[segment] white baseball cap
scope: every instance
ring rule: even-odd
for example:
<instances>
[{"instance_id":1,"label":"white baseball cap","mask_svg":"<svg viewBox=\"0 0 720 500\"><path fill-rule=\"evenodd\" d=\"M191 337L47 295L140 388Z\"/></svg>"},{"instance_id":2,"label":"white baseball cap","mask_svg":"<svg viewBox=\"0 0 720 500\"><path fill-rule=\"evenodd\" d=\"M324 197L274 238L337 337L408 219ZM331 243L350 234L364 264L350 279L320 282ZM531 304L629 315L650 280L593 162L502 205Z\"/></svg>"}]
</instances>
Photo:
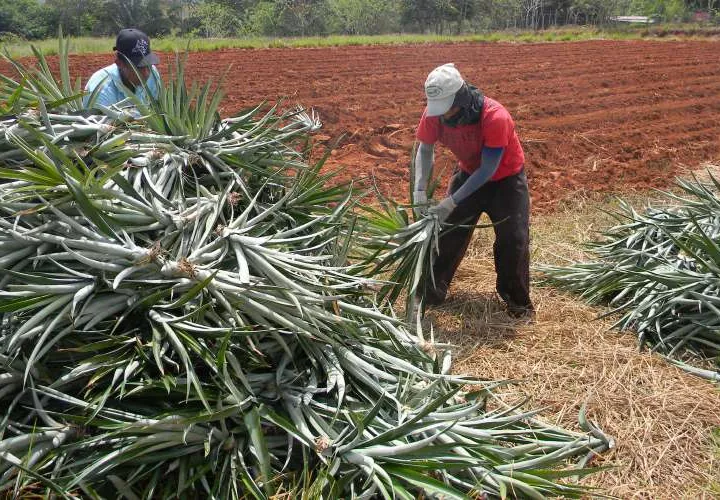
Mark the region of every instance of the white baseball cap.
<instances>
[{"instance_id":1,"label":"white baseball cap","mask_svg":"<svg viewBox=\"0 0 720 500\"><path fill-rule=\"evenodd\" d=\"M448 63L434 69L428 76L425 83L425 92L427 99L427 116L439 116L445 114L452 106L456 92L463 86L464 80L453 63Z\"/></svg>"}]
</instances>

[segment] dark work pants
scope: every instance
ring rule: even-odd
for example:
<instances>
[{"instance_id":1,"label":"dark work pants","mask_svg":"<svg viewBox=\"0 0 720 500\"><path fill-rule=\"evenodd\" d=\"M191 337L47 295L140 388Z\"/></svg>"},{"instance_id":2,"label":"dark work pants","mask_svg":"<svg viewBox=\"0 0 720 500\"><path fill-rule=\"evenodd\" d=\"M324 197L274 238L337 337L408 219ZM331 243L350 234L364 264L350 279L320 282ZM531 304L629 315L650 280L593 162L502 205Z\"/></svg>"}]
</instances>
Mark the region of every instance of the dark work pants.
<instances>
[{"instance_id":1,"label":"dark work pants","mask_svg":"<svg viewBox=\"0 0 720 500\"><path fill-rule=\"evenodd\" d=\"M433 267L436 289L429 283L426 297L428 303L441 302L469 245L474 228L470 226L477 224L481 214L486 213L494 224L495 240L493 248L496 274L496 291L511 309L532 309L530 294L529 257L529 197L526 173L522 171L518 174L493 182L488 182L458 205L446 220L446 224L462 224L467 226L455 227L441 236L439 243L439 253ZM456 170L449 187L450 194L456 192L469 177L464 171Z\"/></svg>"}]
</instances>

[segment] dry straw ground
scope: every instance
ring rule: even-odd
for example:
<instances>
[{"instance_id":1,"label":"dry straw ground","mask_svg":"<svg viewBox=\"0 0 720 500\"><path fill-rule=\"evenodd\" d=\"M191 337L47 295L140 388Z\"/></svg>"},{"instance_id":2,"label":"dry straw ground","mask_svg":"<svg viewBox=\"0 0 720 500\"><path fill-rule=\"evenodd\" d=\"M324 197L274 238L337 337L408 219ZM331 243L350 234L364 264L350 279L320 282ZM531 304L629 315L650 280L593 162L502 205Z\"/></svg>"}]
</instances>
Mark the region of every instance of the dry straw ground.
<instances>
[{"instance_id":1,"label":"dry straw ground","mask_svg":"<svg viewBox=\"0 0 720 500\"><path fill-rule=\"evenodd\" d=\"M720 451L717 435L720 424L720 392L717 386L687 374L655 355L639 352L634 335L610 330L612 321L595 319L602 309L586 306L574 298L549 289L533 288L533 298L537 307L535 324L517 324L507 316L494 293L494 272L492 262L492 231L479 229L451 288L448 303L427 313L434 324L438 340L455 344L455 371L492 379L524 379L508 389L508 396L526 395L530 398L527 406L544 409L541 415L546 420L577 429L577 415L583 403L588 402L588 416L616 439L617 447L592 463L611 467L582 481L618 498L672 499L720 497ZM554 214L536 217L533 221L533 263L548 263L581 256L580 244L608 224L609 218L597 208L612 208L613 202L581 199ZM637 207L648 197L644 195L635 197Z\"/></svg>"}]
</instances>

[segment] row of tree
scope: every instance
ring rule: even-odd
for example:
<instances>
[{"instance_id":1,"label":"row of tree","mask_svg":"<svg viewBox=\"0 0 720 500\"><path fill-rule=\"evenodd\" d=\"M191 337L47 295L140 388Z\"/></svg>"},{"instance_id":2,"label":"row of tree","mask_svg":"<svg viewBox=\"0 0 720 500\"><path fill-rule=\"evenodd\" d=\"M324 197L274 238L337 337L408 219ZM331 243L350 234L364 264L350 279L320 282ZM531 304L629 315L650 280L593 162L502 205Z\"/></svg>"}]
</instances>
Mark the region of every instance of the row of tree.
<instances>
[{"instance_id":1,"label":"row of tree","mask_svg":"<svg viewBox=\"0 0 720 500\"><path fill-rule=\"evenodd\" d=\"M709 13L711 18L718 19L720 0L0 0L0 34L33 39L53 36L60 25L69 35L111 35L121 27L132 26L141 28L153 36L173 34L209 37L240 36L298 36L340 34L372 34L406 32L452 33L510 28L535 29L571 24L598 25L606 23L615 15L637 15L652 16L662 21L688 20L698 10Z\"/></svg>"}]
</instances>

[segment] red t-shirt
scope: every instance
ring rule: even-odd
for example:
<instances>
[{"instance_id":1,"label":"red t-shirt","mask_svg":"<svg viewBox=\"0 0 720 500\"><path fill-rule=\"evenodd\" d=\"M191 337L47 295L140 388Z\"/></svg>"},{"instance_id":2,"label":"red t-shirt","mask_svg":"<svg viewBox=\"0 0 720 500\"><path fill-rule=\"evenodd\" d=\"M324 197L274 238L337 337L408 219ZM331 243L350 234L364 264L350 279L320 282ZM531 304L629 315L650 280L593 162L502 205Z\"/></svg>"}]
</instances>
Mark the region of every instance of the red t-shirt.
<instances>
[{"instance_id":1,"label":"red t-shirt","mask_svg":"<svg viewBox=\"0 0 720 500\"><path fill-rule=\"evenodd\" d=\"M444 126L441 122L439 117L426 117L427 109L424 111L416 132L417 141L427 144L434 144L438 142L449 148L457 158L461 169L469 174L473 173L480 165L482 146L493 148L504 148L504 153L500 163L491 180L495 181L518 173L523 169L524 161L524 154L515 130L515 124L508 111L498 102L485 96L481 120L476 124L454 127Z\"/></svg>"}]
</instances>

